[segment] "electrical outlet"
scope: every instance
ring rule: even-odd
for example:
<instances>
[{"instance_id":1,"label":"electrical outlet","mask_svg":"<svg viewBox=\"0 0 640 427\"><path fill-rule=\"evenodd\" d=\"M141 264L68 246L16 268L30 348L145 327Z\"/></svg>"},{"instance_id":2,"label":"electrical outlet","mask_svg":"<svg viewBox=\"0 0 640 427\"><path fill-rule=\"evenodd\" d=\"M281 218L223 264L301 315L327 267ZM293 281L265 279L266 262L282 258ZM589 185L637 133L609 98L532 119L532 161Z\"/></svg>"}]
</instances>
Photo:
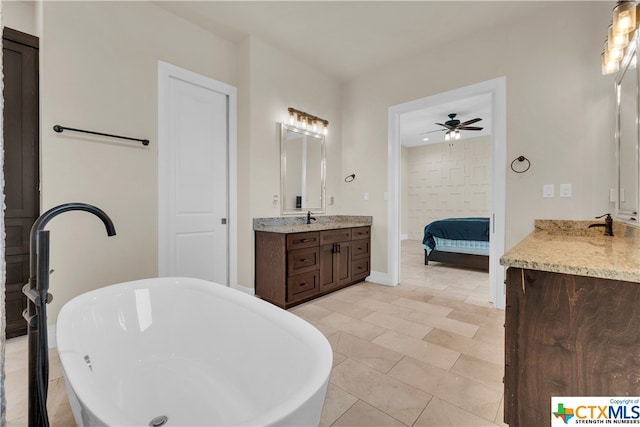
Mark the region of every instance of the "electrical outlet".
<instances>
[{"instance_id":1,"label":"electrical outlet","mask_svg":"<svg viewBox=\"0 0 640 427\"><path fill-rule=\"evenodd\" d=\"M553 198L554 196L555 188L554 184L547 184L543 185L543 197L546 198Z\"/></svg>"},{"instance_id":2,"label":"electrical outlet","mask_svg":"<svg viewBox=\"0 0 640 427\"><path fill-rule=\"evenodd\" d=\"M572 184L560 184L560 192L559 196L567 198L568 197L572 197Z\"/></svg>"},{"instance_id":3,"label":"electrical outlet","mask_svg":"<svg viewBox=\"0 0 640 427\"><path fill-rule=\"evenodd\" d=\"M366 192L364 194L364 200L369 200L369 194L370 193Z\"/></svg>"}]
</instances>

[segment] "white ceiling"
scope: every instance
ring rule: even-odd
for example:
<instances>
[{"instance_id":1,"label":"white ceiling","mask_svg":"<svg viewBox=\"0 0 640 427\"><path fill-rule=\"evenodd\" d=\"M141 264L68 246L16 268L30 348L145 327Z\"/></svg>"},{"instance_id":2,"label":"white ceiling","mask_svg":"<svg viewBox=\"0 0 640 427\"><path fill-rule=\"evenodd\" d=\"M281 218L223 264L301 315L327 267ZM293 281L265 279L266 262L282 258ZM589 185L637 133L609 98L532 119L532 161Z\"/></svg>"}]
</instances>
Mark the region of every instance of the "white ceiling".
<instances>
[{"instance_id":1,"label":"white ceiling","mask_svg":"<svg viewBox=\"0 0 640 427\"><path fill-rule=\"evenodd\" d=\"M238 42L250 34L342 81L348 80L395 61L410 57L437 46L465 39L474 33L524 16L544 7L553 7L552 2L544 1L475 1L155 1L157 5L197 25L230 41ZM439 128L433 123L446 121L448 113L458 113L458 119L464 121L477 117L484 119L476 125L486 127L482 132L467 131L462 133L463 138L490 132L490 103L485 99L469 99L467 103L460 101L407 115L402 121L406 139L403 144L416 145L419 133ZM444 131L430 135L443 141Z\"/></svg>"}]
</instances>

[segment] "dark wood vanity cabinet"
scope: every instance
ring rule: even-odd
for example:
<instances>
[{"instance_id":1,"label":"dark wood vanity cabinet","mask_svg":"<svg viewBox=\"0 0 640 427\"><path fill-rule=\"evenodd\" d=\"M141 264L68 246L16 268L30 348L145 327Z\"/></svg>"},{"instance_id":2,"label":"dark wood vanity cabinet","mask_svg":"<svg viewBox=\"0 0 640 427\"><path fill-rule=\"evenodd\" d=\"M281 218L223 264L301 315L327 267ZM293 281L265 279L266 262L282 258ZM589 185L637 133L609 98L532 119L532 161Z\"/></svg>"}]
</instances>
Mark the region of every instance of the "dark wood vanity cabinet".
<instances>
[{"instance_id":1,"label":"dark wood vanity cabinet","mask_svg":"<svg viewBox=\"0 0 640 427\"><path fill-rule=\"evenodd\" d=\"M524 269L511 267L507 271L505 330L504 422L512 426L549 426L551 422L551 396L640 396L640 283Z\"/></svg>"},{"instance_id":2,"label":"dark wood vanity cabinet","mask_svg":"<svg viewBox=\"0 0 640 427\"><path fill-rule=\"evenodd\" d=\"M257 296L283 308L287 308L319 296L364 280L370 273L370 226L362 227L344 228L288 234L263 231L255 231L255 288Z\"/></svg>"}]
</instances>

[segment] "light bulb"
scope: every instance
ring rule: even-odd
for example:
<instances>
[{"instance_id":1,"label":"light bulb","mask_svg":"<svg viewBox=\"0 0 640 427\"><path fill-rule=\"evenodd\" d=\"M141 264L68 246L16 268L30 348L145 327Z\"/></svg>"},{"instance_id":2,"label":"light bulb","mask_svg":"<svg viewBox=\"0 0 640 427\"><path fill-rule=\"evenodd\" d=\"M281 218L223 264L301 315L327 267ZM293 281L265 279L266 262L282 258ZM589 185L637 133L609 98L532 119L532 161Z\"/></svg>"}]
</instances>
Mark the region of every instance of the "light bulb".
<instances>
[{"instance_id":1,"label":"light bulb","mask_svg":"<svg viewBox=\"0 0 640 427\"><path fill-rule=\"evenodd\" d=\"M628 45L629 41L629 35L625 33L626 34L614 34L613 29L612 23L608 28L608 37L607 41L609 50L615 47L624 49Z\"/></svg>"},{"instance_id":2,"label":"light bulb","mask_svg":"<svg viewBox=\"0 0 640 427\"><path fill-rule=\"evenodd\" d=\"M619 1L613 10L613 34L618 35L623 34L627 34L635 30L636 20L635 1Z\"/></svg>"}]
</instances>

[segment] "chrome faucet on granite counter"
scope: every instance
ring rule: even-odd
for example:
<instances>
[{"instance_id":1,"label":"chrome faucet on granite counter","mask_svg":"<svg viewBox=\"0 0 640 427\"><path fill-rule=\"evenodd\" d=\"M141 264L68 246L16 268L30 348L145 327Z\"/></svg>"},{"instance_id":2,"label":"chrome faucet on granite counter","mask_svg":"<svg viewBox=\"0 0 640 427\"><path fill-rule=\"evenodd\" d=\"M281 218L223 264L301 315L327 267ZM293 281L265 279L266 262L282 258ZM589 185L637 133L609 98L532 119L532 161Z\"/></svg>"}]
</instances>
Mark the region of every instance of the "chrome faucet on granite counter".
<instances>
[{"instance_id":1,"label":"chrome faucet on granite counter","mask_svg":"<svg viewBox=\"0 0 640 427\"><path fill-rule=\"evenodd\" d=\"M308 210L306 220L306 224L311 224L311 220L316 221L316 218L311 216L311 212L309 211Z\"/></svg>"},{"instance_id":2,"label":"chrome faucet on granite counter","mask_svg":"<svg viewBox=\"0 0 640 427\"><path fill-rule=\"evenodd\" d=\"M608 213L594 218L599 219L605 217L605 223L596 223L592 224L587 228L598 227L604 227L604 235L607 236L613 236L613 220L610 214Z\"/></svg>"}]
</instances>

